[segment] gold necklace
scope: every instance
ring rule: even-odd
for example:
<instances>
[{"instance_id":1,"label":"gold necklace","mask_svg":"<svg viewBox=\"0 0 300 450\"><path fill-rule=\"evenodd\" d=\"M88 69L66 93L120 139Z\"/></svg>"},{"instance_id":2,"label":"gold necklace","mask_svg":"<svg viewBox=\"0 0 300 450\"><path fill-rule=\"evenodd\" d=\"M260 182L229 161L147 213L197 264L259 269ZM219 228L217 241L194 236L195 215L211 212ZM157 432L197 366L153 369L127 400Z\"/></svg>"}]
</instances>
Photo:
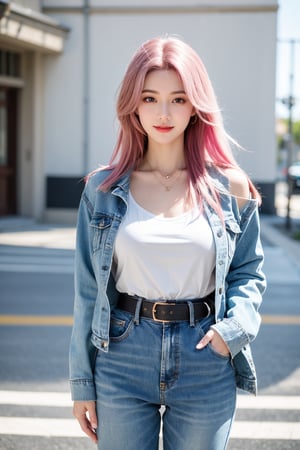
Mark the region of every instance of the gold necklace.
<instances>
[{"instance_id":1,"label":"gold necklace","mask_svg":"<svg viewBox=\"0 0 300 450\"><path fill-rule=\"evenodd\" d=\"M166 192L169 192L173 187L175 183L184 169L177 169L172 173L171 173L164 175L159 172L159 171L154 169L151 165L147 159L146 160L146 161L152 172L156 178L159 183L163 186ZM168 181L172 178L175 173L176 175L175 179L171 180L173 181L173 183L170 187L170 185L167 185L161 181L160 177Z\"/></svg>"},{"instance_id":2,"label":"gold necklace","mask_svg":"<svg viewBox=\"0 0 300 450\"><path fill-rule=\"evenodd\" d=\"M178 169L176 172L177 172L177 176L172 180L173 182L174 183L170 186L171 185L167 185L161 181L160 177L162 177L167 181L168 181L172 178L175 173L175 172L173 174L163 175L159 172L156 171L152 169L154 175L157 179L160 184L166 189L164 190L168 192L174 187L175 183L179 177L181 173L182 172Z\"/></svg>"}]
</instances>

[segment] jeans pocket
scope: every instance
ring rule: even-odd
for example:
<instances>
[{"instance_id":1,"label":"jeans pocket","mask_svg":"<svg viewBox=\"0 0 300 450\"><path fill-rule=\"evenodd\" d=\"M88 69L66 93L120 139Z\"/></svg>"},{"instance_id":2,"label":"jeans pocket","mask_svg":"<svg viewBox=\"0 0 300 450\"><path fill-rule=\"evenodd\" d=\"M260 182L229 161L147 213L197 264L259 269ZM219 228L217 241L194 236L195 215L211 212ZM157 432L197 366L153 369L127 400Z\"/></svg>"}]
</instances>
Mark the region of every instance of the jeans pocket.
<instances>
[{"instance_id":1,"label":"jeans pocket","mask_svg":"<svg viewBox=\"0 0 300 450\"><path fill-rule=\"evenodd\" d=\"M209 343L207 346L211 353L218 358L222 360L228 361L230 358L230 354L227 355L219 353L213 346Z\"/></svg>"},{"instance_id":2,"label":"jeans pocket","mask_svg":"<svg viewBox=\"0 0 300 450\"><path fill-rule=\"evenodd\" d=\"M133 316L130 314L115 308L111 315L110 322L110 338L112 342L120 342L128 337L134 325Z\"/></svg>"},{"instance_id":3,"label":"jeans pocket","mask_svg":"<svg viewBox=\"0 0 300 450\"><path fill-rule=\"evenodd\" d=\"M209 331L210 327L215 323L214 317L212 316L208 316L210 317L205 318L201 321L200 321L198 325L199 329L198 330L199 336L199 340L203 338L205 334ZM210 343L207 345L207 349L210 355L219 359L219 360L228 361L230 358L230 354L227 355L219 353Z\"/></svg>"}]
</instances>

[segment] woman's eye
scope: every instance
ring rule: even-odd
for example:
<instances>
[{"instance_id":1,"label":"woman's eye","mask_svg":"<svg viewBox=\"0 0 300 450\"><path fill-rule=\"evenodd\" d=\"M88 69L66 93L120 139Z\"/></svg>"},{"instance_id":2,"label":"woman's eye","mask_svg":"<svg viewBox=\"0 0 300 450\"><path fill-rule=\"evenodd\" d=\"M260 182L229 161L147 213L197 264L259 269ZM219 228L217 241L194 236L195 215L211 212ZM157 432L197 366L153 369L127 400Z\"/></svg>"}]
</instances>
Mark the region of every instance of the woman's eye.
<instances>
[{"instance_id":1,"label":"woman's eye","mask_svg":"<svg viewBox=\"0 0 300 450\"><path fill-rule=\"evenodd\" d=\"M178 97L180 98L176 98L172 101L175 103L178 103L183 104L187 101L183 98Z\"/></svg>"},{"instance_id":2,"label":"woman's eye","mask_svg":"<svg viewBox=\"0 0 300 450\"><path fill-rule=\"evenodd\" d=\"M143 98L143 102L147 103L151 103L155 101L155 98L150 96L145 97Z\"/></svg>"}]
</instances>

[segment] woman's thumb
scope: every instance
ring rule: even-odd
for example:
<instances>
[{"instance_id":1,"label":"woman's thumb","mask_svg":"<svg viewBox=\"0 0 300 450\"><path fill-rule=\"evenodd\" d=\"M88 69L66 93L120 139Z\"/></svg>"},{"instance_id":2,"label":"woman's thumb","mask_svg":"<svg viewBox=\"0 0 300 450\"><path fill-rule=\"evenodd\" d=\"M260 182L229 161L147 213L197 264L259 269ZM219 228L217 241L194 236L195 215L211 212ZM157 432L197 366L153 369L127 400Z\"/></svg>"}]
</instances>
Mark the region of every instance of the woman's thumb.
<instances>
[{"instance_id":1,"label":"woman's thumb","mask_svg":"<svg viewBox=\"0 0 300 450\"><path fill-rule=\"evenodd\" d=\"M89 419L92 427L95 429L97 428L97 420L96 409L95 402L90 402L88 406L88 409Z\"/></svg>"}]
</instances>

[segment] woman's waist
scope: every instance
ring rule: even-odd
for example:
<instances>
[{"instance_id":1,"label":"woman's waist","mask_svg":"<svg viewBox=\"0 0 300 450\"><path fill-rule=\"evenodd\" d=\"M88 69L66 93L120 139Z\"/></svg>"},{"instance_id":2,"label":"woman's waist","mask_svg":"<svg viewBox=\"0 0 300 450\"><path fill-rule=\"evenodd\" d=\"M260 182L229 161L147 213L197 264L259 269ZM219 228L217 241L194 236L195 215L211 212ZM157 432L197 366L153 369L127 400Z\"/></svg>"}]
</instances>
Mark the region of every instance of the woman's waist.
<instances>
[{"instance_id":1,"label":"woman's waist","mask_svg":"<svg viewBox=\"0 0 300 450\"><path fill-rule=\"evenodd\" d=\"M116 307L122 309L132 314L151 319L158 322L169 322L190 320L192 316L195 320L199 320L215 313L214 301L215 295L214 291L209 294L201 298L179 299L169 299L165 300L159 299L149 299L136 295L130 295L126 293L120 293L119 300Z\"/></svg>"}]
</instances>

